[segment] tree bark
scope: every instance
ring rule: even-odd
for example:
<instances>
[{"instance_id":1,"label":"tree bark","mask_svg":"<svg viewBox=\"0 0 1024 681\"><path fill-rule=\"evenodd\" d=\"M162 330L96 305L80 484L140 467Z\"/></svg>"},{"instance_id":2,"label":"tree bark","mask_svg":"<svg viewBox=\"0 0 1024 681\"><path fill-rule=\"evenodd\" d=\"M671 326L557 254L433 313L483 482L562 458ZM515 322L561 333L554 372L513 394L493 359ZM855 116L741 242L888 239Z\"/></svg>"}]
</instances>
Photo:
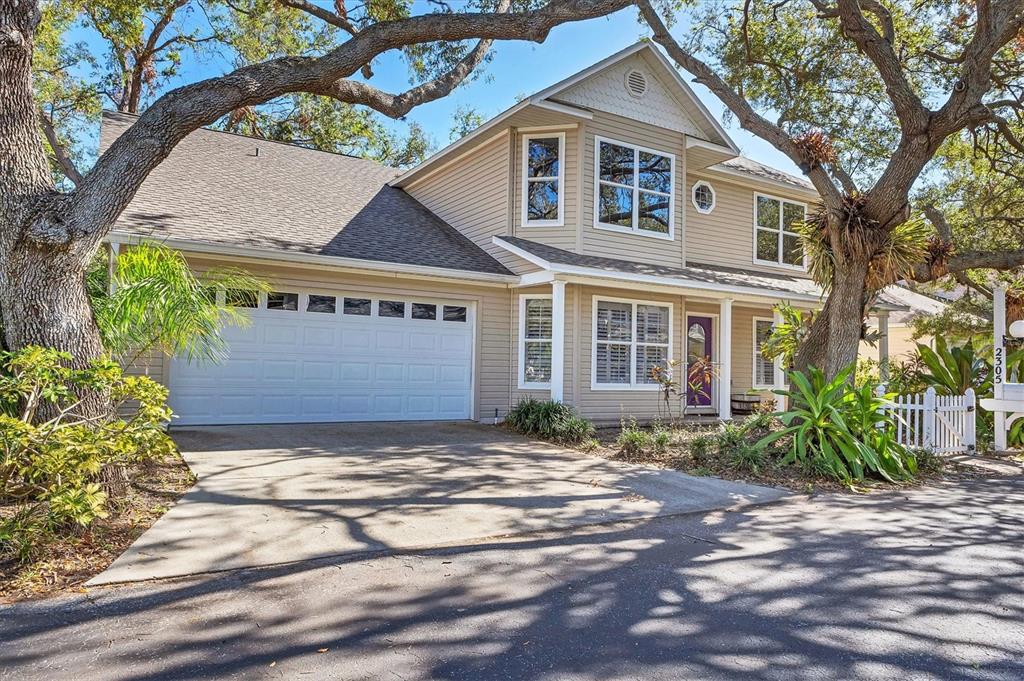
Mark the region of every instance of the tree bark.
<instances>
[{"instance_id":1,"label":"tree bark","mask_svg":"<svg viewBox=\"0 0 1024 681\"><path fill-rule=\"evenodd\" d=\"M17 349L32 343L70 352L76 365L83 365L102 354L102 346L85 288L85 270L95 250L94 246L73 241L48 243L37 233L31 234L31 225L61 223L61 210L67 199L56 191L41 139L37 110L34 103L31 70L34 32L40 16L36 3L23 0L0 0L0 309L7 348ZM101 408L101 402L93 401L92 407Z\"/></svg>"},{"instance_id":2,"label":"tree bark","mask_svg":"<svg viewBox=\"0 0 1024 681\"><path fill-rule=\"evenodd\" d=\"M858 355L865 313L864 295L869 264L868 259L847 257L841 266L837 266L831 290L822 309L816 317L795 359L795 368L804 372L811 367L819 368L831 378L855 361Z\"/></svg>"}]
</instances>

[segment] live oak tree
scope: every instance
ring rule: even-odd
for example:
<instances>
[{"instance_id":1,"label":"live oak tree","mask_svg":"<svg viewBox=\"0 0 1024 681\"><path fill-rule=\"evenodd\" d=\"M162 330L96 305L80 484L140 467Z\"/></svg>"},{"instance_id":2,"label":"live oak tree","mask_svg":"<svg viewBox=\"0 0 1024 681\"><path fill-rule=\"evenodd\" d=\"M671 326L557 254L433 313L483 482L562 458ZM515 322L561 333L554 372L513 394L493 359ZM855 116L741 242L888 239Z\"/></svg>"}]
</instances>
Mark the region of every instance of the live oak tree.
<instances>
[{"instance_id":1,"label":"live oak tree","mask_svg":"<svg viewBox=\"0 0 1024 681\"><path fill-rule=\"evenodd\" d=\"M28 0L0 0L0 303L7 345L14 350L32 343L70 352L81 365L101 355L103 350L85 288L85 269L114 223L148 175L187 134L234 111L302 91L368 107L394 119L406 115L414 106L446 96L483 62L494 40L544 40L553 26L606 15L628 5L628 0L550 0L546 2L481 2L458 12L442 10L413 16L410 3L383 0L364 5L358 22L344 16L342 2L336 6L340 20L349 23L335 45L318 55L283 56L239 68L227 74L180 87L158 97L102 155L71 191L57 189L44 151L32 81L32 59L40 16L39 3ZM352 76L366 70L375 58L391 50L402 50L451 65L446 72L395 95Z\"/></svg>"},{"instance_id":2,"label":"live oak tree","mask_svg":"<svg viewBox=\"0 0 1024 681\"><path fill-rule=\"evenodd\" d=\"M803 228L803 241L811 253L812 273L827 291L827 298L796 358L797 367L819 366L831 377L856 358L865 314L878 290L900 279L926 281L981 268L1007 269L1024 265L1024 244L981 250L975 241L952 248L927 224L913 200L916 186L948 142L968 134L984 151L1003 150L1001 164L1024 151L1014 126L1024 106L1021 96L1024 83L1024 0L978 0L926 3L903 0L743 0L739 5L703 4L690 9L689 31L679 39L670 32L677 13L690 3L638 1L642 16L669 55L722 101L741 126L784 152L810 179L822 200Z\"/></svg>"}]
</instances>

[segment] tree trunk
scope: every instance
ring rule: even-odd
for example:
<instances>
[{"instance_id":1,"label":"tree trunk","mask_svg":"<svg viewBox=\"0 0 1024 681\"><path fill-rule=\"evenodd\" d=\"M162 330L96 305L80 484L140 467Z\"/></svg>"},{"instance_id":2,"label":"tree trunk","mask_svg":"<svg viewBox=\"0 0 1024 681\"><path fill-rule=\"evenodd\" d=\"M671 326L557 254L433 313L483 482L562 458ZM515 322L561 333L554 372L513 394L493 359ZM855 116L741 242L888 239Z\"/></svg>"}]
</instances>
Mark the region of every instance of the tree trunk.
<instances>
[{"instance_id":1,"label":"tree trunk","mask_svg":"<svg viewBox=\"0 0 1024 681\"><path fill-rule=\"evenodd\" d=\"M821 369L829 379L857 360L864 319L864 295L869 263L867 259L858 259L848 256L842 267L836 268L830 293L821 311L817 316L796 357L795 365L798 370L805 371L811 366Z\"/></svg>"},{"instance_id":2,"label":"tree trunk","mask_svg":"<svg viewBox=\"0 0 1024 681\"><path fill-rule=\"evenodd\" d=\"M24 0L0 0L0 308L6 345L13 351L32 343L69 352L79 367L102 355L102 346L85 288L85 272L95 246L91 240L78 240L66 231L62 212L66 198L57 192L45 153L34 99L31 70L34 32L40 17L37 3ZM86 397L85 411L92 412L106 408L106 401L99 395Z\"/></svg>"}]
</instances>

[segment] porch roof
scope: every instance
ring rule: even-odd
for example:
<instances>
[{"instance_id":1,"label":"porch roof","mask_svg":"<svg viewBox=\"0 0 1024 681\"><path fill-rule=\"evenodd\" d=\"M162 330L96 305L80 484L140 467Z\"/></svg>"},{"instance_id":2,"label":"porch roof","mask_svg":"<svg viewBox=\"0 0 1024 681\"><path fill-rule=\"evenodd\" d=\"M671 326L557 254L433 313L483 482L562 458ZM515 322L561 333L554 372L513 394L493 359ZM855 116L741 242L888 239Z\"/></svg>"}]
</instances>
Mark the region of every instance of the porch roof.
<instances>
[{"instance_id":1,"label":"porch roof","mask_svg":"<svg viewBox=\"0 0 1024 681\"><path fill-rule=\"evenodd\" d=\"M495 236L494 243L546 270L556 273L622 279L638 282L726 293L733 293L799 301L820 303L821 289L809 278L783 273L764 273L703 264L692 264L682 268L678 268L575 253L514 236Z\"/></svg>"}]
</instances>

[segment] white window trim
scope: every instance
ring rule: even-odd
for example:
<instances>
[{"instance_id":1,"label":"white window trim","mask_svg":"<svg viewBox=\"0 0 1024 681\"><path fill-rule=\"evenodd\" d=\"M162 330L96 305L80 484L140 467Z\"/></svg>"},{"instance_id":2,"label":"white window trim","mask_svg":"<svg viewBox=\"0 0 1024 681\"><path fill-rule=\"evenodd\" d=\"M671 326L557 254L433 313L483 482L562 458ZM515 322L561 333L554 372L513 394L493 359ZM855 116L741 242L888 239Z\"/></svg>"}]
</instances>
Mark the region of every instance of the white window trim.
<instances>
[{"instance_id":1,"label":"white window trim","mask_svg":"<svg viewBox=\"0 0 1024 681\"><path fill-rule=\"evenodd\" d=\"M521 173L521 224L525 227L550 226L559 227L564 226L565 142L565 132L541 133L541 132L523 135ZM527 189L530 179L528 175L528 154L529 142L534 139L548 139L557 137L559 141L558 162L558 177L532 178L536 181L546 181L557 180L558 202L558 218L554 220L528 220L528 194Z\"/></svg>"},{"instance_id":2,"label":"white window trim","mask_svg":"<svg viewBox=\"0 0 1024 681\"><path fill-rule=\"evenodd\" d=\"M527 301L533 299L552 299L552 294L520 294L519 299L519 320L518 337L519 341L518 384L518 388L522 390L550 390L551 382L528 382L525 377L526 347L526 313ZM530 342L545 342L544 339L529 339ZM551 343L553 348L553 337L545 341ZM554 333L554 324L552 319L552 333Z\"/></svg>"},{"instance_id":3,"label":"white window trim","mask_svg":"<svg viewBox=\"0 0 1024 681\"><path fill-rule=\"evenodd\" d=\"M661 387L656 383L638 383L636 374L637 322L636 308L640 305L645 305L669 308L669 320L667 358L673 360L674 332L674 303L670 302L619 298L594 295L592 299L591 350L591 391L657 391ZM632 327L630 346L630 372L631 380L629 384L607 383L597 383L597 351L598 343L608 341L598 341L597 332L598 306L599 302L624 303L633 305L631 317ZM643 343L642 345L663 345L655 343ZM615 343L625 345L624 341Z\"/></svg>"},{"instance_id":4,"label":"white window trim","mask_svg":"<svg viewBox=\"0 0 1024 681\"><path fill-rule=\"evenodd\" d=\"M691 189L691 202L697 212L706 215L712 213L717 204L717 193L712 185L708 181L702 180L698 180L693 185ZM710 191L712 199L711 206L706 209L701 208L697 202L696 197L697 188L702 186L705 187Z\"/></svg>"},{"instance_id":5,"label":"white window trim","mask_svg":"<svg viewBox=\"0 0 1024 681\"><path fill-rule=\"evenodd\" d=\"M774 318L760 317L755 316L752 321L752 344L753 348L752 359L752 388L758 390L770 390L775 388L774 381L774 363L772 363L772 382L767 384L759 383L757 367L759 359L761 359L757 343L757 327L759 322L766 322L770 324L774 327L775 323Z\"/></svg>"},{"instance_id":6,"label":"white window trim","mask_svg":"<svg viewBox=\"0 0 1024 681\"><path fill-rule=\"evenodd\" d=\"M795 235L795 232L788 232L782 229L783 209L780 202L778 248L779 259L774 261L759 259L757 252L757 238L759 229L757 207L759 197L804 207L805 220L807 213L807 203L764 193L755 192L753 200L753 263L764 265L775 268L799 271L807 271L807 257L805 252L802 265L792 265L781 262L783 251L783 235Z\"/></svg>"},{"instance_id":7,"label":"white window trim","mask_svg":"<svg viewBox=\"0 0 1024 681\"><path fill-rule=\"evenodd\" d=\"M675 241L675 225L676 159L675 154L595 135L594 150L594 172L593 176L594 188L593 217L595 229L631 234L664 240ZM636 176L636 185L632 186L611 182L603 182L605 184L633 190L633 223L637 227L631 228L600 222L599 202L601 181L600 176L600 147L602 142L633 149L634 153L634 167L638 167L638 152L646 152L669 158L671 178L669 196L669 234L663 234L639 228L639 180ZM664 193L642 190L659 195Z\"/></svg>"}]
</instances>

